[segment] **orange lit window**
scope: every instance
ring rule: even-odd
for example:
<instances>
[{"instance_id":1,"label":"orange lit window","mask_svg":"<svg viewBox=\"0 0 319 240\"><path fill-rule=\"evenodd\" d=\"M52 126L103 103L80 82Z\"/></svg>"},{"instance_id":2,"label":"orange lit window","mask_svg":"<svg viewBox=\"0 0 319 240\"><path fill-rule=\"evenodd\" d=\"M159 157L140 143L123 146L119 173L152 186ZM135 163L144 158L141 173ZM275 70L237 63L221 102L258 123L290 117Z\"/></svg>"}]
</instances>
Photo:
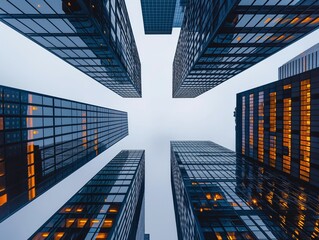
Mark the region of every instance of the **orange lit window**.
<instances>
[{"instance_id":1,"label":"orange lit window","mask_svg":"<svg viewBox=\"0 0 319 240\"><path fill-rule=\"evenodd\" d=\"M264 158L264 94L263 92L259 92L259 96L258 111L258 133L258 160L261 162L263 162Z\"/></svg>"},{"instance_id":2,"label":"orange lit window","mask_svg":"<svg viewBox=\"0 0 319 240\"><path fill-rule=\"evenodd\" d=\"M291 105L291 98L285 98L283 102L283 145L284 149L283 154L283 171L287 173L290 173L291 163L291 116L292 112ZM284 85L284 89L290 89L292 85Z\"/></svg>"},{"instance_id":3,"label":"orange lit window","mask_svg":"<svg viewBox=\"0 0 319 240\"><path fill-rule=\"evenodd\" d=\"M102 239L106 239L107 237L107 233L98 233L98 234L95 239L102 240Z\"/></svg>"},{"instance_id":4,"label":"orange lit window","mask_svg":"<svg viewBox=\"0 0 319 240\"><path fill-rule=\"evenodd\" d=\"M87 222L89 220L86 218L80 218L82 219L78 219L77 222L77 227L79 228L83 228Z\"/></svg>"},{"instance_id":5,"label":"orange lit window","mask_svg":"<svg viewBox=\"0 0 319 240\"><path fill-rule=\"evenodd\" d=\"M58 232L54 234L54 240L59 240L63 237L64 233L65 232Z\"/></svg>"},{"instance_id":6,"label":"orange lit window","mask_svg":"<svg viewBox=\"0 0 319 240\"><path fill-rule=\"evenodd\" d=\"M270 136L270 145L269 154L270 162L270 166L275 167L276 163L276 136L274 135L276 132L276 114L277 110L276 101L276 92L272 92L271 94L270 92L270 132L272 132L274 134Z\"/></svg>"},{"instance_id":7,"label":"orange lit window","mask_svg":"<svg viewBox=\"0 0 319 240\"><path fill-rule=\"evenodd\" d=\"M113 207L109 207L111 208L107 211L110 213L117 213L118 212L118 208L115 206L111 206Z\"/></svg>"},{"instance_id":8,"label":"orange lit window","mask_svg":"<svg viewBox=\"0 0 319 240\"><path fill-rule=\"evenodd\" d=\"M212 199L212 195L210 193L206 193L206 198L207 200L211 200Z\"/></svg>"},{"instance_id":9,"label":"orange lit window","mask_svg":"<svg viewBox=\"0 0 319 240\"><path fill-rule=\"evenodd\" d=\"M311 103L310 88L310 80L305 80L300 82L300 107L301 105L300 114L300 169L300 179L304 180L305 181L309 181L310 171L310 122L311 108L310 101Z\"/></svg>"},{"instance_id":10,"label":"orange lit window","mask_svg":"<svg viewBox=\"0 0 319 240\"><path fill-rule=\"evenodd\" d=\"M36 197L36 190L35 169L35 162L34 147L34 143L30 141L27 145L27 152L31 152L32 153L27 155L28 173L28 197L30 201ZM34 139L34 135L38 133L35 129L34 131L30 130L32 131L28 131L28 140L32 140ZM33 106L28 106L28 113L29 115L33 115L33 111L37 111L38 109L37 107ZM27 124L27 126L32 128L33 126L33 122L32 117L30 118L26 118ZM33 102L32 96L30 93L28 97L28 102L31 103Z\"/></svg>"},{"instance_id":11,"label":"orange lit window","mask_svg":"<svg viewBox=\"0 0 319 240\"><path fill-rule=\"evenodd\" d=\"M103 226L101 227L106 228L111 228L113 224L113 220L111 219L105 219L103 223Z\"/></svg>"},{"instance_id":12,"label":"orange lit window","mask_svg":"<svg viewBox=\"0 0 319 240\"><path fill-rule=\"evenodd\" d=\"M5 195L0 196L0 206L4 205L7 201L7 194L3 194Z\"/></svg>"},{"instance_id":13,"label":"orange lit window","mask_svg":"<svg viewBox=\"0 0 319 240\"><path fill-rule=\"evenodd\" d=\"M70 227L75 221L75 219L67 219L66 222L66 227Z\"/></svg>"}]
</instances>

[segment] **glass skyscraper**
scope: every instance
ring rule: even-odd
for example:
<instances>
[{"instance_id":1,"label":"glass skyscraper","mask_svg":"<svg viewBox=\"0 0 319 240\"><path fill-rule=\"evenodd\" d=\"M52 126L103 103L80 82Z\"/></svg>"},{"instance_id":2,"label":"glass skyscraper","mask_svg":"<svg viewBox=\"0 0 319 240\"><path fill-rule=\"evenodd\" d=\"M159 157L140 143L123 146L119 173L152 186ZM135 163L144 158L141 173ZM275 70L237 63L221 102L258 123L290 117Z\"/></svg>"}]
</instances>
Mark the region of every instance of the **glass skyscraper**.
<instances>
[{"instance_id":1,"label":"glass skyscraper","mask_svg":"<svg viewBox=\"0 0 319 240\"><path fill-rule=\"evenodd\" d=\"M30 239L36 240L53 239L87 239L130 240L142 240L144 237L144 206L145 162L144 151L140 150L123 150L100 171L87 183L41 227Z\"/></svg>"},{"instance_id":2,"label":"glass skyscraper","mask_svg":"<svg viewBox=\"0 0 319 240\"><path fill-rule=\"evenodd\" d=\"M282 236L281 230L271 222L265 214L255 208L237 193L236 174L236 154L229 150L212 142L200 141L178 141L176 142L171 142L171 178L177 230L179 240L228 239L277 239L276 236Z\"/></svg>"},{"instance_id":3,"label":"glass skyscraper","mask_svg":"<svg viewBox=\"0 0 319 240\"><path fill-rule=\"evenodd\" d=\"M304 52L295 57L279 68L278 72L279 78L280 79L282 79L290 77L319 67L319 43L318 43Z\"/></svg>"},{"instance_id":4,"label":"glass skyscraper","mask_svg":"<svg viewBox=\"0 0 319 240\"><path fill-rule=\"evenodd\" d=\"M0 221L1 221L72 173L99 154L123 138L128 135L128 124L127 113L115 110L39 94L6 87L0 86Z\"/></svg>"},{"instance_id":5,"label":"glass skyscraper","mask_svg":"<svg viewBox=\"0 0 319 240\"><path fill-rule=\"evenodd\" d=\"M248 0L190 0L186 8L183 23L173 64L173 98L191 98L196 97L218 85L280 50L316 29L319 24L319 2L311 0L280 0L270 1Z\"/></svg>"},{"instance_id":6,"label":"glass skyscraper","mask_svg":"<svg viewBox=\"0 0 319 240\"><path fill-rule=\"evenodd\" d=\"M269 167L249 160L213 142L201 141L178 141L171 143L171 172L172 188L178 236L180 240L214 239L218 240L229 239L280 239L284 240L297 239L317 239L319 234L318 223L318 210L319 202L317 189L310 186L306 186L301 182L292 180L286 176L282 175L280 171L274 170Z\"/></svg>"},{"instance_id":7,"label":"glass skyscraper","mask_svg":"<svg viewBox=\"0 0 319 240\"><path fill-rule=\"evenodd\" d=\"M278 81L262 86L237 94L236 119L236 151L241 154L280 171L283 173L306 182L319 188L319 120L317 115L319 115L319 109L317 106L319 87L319 70L316 57L318 52L316 46L304 55L297 57L280 68L279 73L280 76L289 76ZM310 63L309 59L313 59Z\"/></svg>"},{"instance_id":8,"label":"glass skyscraper","mask_svg":"<svg viewBox=\"0 0 319 240\"><path fill-rule=\"evenodd\" d=\"M121 96L126 97L134 98L142 96L141 83L141 66L137 49L126 7L125 0L108 0L100 1L78 0L25 0L23 1L11 0L0 1L0 20L6 24L78 69Z\"/></svg>"},{"instance_id":9,"label":"glass skyscraper","mask_svg":"<svg viewBox=\"0 0 319 240\"><path fill-rule=\"evenodd\" d=\"M145 34L171 34L173 27L181 27L187 3L188 0L166 0L162 1L156 0L141 0L142 11L143 13L144 28Z\"/></svg>"}]
</instances>

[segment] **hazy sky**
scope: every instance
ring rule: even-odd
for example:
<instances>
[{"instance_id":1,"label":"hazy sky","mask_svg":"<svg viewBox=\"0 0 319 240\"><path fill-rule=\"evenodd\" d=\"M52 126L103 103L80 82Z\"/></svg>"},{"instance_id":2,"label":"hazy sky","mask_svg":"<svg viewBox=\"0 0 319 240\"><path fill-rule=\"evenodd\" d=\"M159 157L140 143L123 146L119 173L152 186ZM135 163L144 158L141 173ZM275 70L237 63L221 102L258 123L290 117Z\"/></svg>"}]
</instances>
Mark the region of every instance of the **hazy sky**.
<instances>
[{"instance_id":1,"label":"hazy sky","mask_svg":"<svg viewBox=\"0 0 319 240\"><path fill-rule=\"evenodd\" d=\"M97 105L127 111L129 115L129 136L122 140L63 181L35 200L27 206L0 224L1 239L26 239L35 231L77 191L122 149L146 149L146 231L151 234L151 240L172 240L177 239L170 182L170 151L169 144L170 140L211 140L224 146L234 150L235 142L235 124L233 113L235 107L236 93L277 80L278 67L314 44L318 43L319 30L312 34L208 92L194 99L172 99L172 64L178 38L179 31L175 30L172 35L153 36L144 35L141 9L139 0L128 0L127 5L140 56L142 67L142 79L143 99L126 99L122 98L13 30L0 23L0 84Z\"/></svg>"}]
</instances>

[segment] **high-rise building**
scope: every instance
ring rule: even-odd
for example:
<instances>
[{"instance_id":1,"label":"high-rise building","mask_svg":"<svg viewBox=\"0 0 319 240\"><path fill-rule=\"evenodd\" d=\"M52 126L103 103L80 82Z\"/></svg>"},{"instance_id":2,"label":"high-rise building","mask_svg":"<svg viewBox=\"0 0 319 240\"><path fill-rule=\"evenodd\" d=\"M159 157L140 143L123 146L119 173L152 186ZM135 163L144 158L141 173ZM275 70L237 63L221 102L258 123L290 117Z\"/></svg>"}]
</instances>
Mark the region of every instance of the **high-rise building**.
<instances>
[{"instance_id":1,"label":"high-rise building","mask_svg":"<svg viewBox=\"0 0 319 240\"><path fill-rule=\"evenodd\" d=\"M171 34L173 27L181 27L187 3L188 0L167 0L163 1L153 0L141 0L142 11L143 15L144 27L145 34Z\"/></svg>"},{"instance_id":2,"label":"high-rise building","mask_svg":"<svg viewBox=\"0 0 319 240\"><path fill-rule=\"evenodd\" d=\"M133 98L142 96L141 85L141 67L138 53L126 7L125 0L102 1L76 0L59 0L33 1L29 0L25 1L6 0L0 2L0 20L4 23L38 44L97 81L121 96Z\"/></svg>"},{"instance_id":3,"label":"high-rise building","mask_svg":"<svg viewBox=\"0 0 319 240\"><path fill-rule=\"evenodd\" d=\"M99 154L123 138L128 135L128 124L127 113L115 110L58 98L11 88L0 86L0 221L1 221L72 173Z\"/></svg>"},{"instance_id":4,"label":"high-rise building","mask_svg":"<svg viewBox=\"0 0 319 240\"><path fill-rule=\"evenodd\" d=\"M277 238L286 240L297 239L319 239L319 198L318 189L303 183L299 180L295 180L279 171L255 161L250 160L245 157L238 156L236 164L236 183L237 181L236 193L245 200L258 209L266 213L269 218L282 229L285 234Z\"/></svg>"},{"instance_id":5,"label":"high-rise building","mask_svg":"<svg viewBox=\"0 0 319 240\"><path fill-rule=\"evenodd\" d=\"M145 164L144 151L140 150L123 150L87 183L41 227L29 238L34 240L55 239L86 239L131 240L140 240L144 238L144 196L145 174Z\"/></svg>"},{"instance_id":6,"label":"high-rise building","mask_svg":"<svg viewBox=\"0 0 319 240\"><path fill-rule=\"evenodd\" d=\"M293 179L270 167L251 160L212 142L200 141L180 141L171 143L171 172L172 188L178 236L179 240L194 240L214 239L218 240L229 239L280 239L284 240L297 239L317 239L319 235L318 225L319 221L319 200L318 189L297 179Z\"/></svg>"},{"instance_id":7,"label":"high-rise building","mask_svg":"<svg viewBox=\"0 0 319 240\"><path fill-rule=\"evenodd\" d=\"M275 224L270 219L266 214L254 207L254 201L249 202L236 191L238 187L236 183L237 176L236 161L236 153L212 142L200 141L175 141L171 143L171 176L173 197L178 237L179 240L230 239L285 239L283 231Z\"/></svg>"},{"instance_id":8,"label":"high-rise building","mask_svg":"<svg viewBox=\"0 0 319 240\"><path fill-rule=\"evenodd\" d=\"M293 76L319 67L319 44L317 44L312 47L297 56L279 68L278 72L279 78L279 80Z\"/></svg>"},{"instance_id":9,"label":"high-rise building","mask_svg":"<svg viewBox=\"0 0 319 240\"><path fill-rule=\"evenodd\" d=\"M218 0L214 1L206 0L189 0L186 8L173 66L173 98L192 98L202 94L282 49L292 43L316 29L319 24L319 2L311 0L294 0L288 1L284 0L268 1L238 0Z\"/></svg>"},{"instance_id":10,"label":"high-rise building","mask_svg":"<svg viewBox=\"0 0 319 240\"><path fill-rule=\"evenodd\" d=\"M319 113L319 108L317 107L319 87L319 69L317 65L318 60L313 58L318 52L315 47L311 51L293 60L280 68L279 72L280 76L289 76L278 81L237 94L236 119L236 151L241 154L278 170L286 174L306 182L319 188L319 120L317 116Z\"/></svg>"}]
</instances>

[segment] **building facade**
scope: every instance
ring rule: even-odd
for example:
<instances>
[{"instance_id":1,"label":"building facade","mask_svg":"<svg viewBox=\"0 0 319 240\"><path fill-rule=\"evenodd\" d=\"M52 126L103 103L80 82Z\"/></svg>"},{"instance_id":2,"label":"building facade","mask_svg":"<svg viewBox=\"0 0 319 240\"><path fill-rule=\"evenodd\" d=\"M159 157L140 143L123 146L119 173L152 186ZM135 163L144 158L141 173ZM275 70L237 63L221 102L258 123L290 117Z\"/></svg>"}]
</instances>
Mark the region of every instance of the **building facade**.
<instances>
[{"instance_id":1,"label":"building facade","mask_svg":"<svg viewBox=\"0 0 319 240\"><path fill-rule=\"evenodd\" d=\"M99 154L123 138L128 135L128 124L127 113L119 111L72 101L6 87L0 86L0 213L0 221L1 221L72 173Z\"/></svg>"},{"instance_id":2,"label":"building facade","mask_svg":"<svg viewBox=\"0 0 319 240\"><path fill-rule=\"evenodd\" d=\"M236 164L236 181L237 185L236 190L237 194L258 209L266 213L269 218L283 230L284 234L276 239L294 239L298 240L307 239L319 239L319 201L318 188L310 186L298 180L294 180L288 176L282 174L282 172L260 163L239 155Z\"/></svg>"},{"instance_id":3,"label":"building facade","mask_svg":"<svg viewBox=\"0 0 319 240\"><path fill-rule=\"evenodd\" d=\"M266 85L237 94L236 119L236 151L241 154L280 171L283 173L308 183L319 188L319 183L318 179L319 175L319 109L317 106L319 103L319 67Z\"/></svg>"},{"instance_id":4,"label":"building facade","mask_svg":"<svg viewBox=\"0 0 319 240\"><path fill-rule=\"evenodd\" d=\"M285 235L280 228L271 221L268 216L256 208L237 192L236 176L236 154L225 148L212 142L200 141L179 141L177 142L171 142L171 178L177 230L179 240L230 239L287 239L282 237Z\"/></svg>"},{"instance_id":5,"label":"building facade","mask_svg":"<svg viewBox=\"0 0 319 240\"><path fill-rule=\"evenodd\" d=\"M171 34L174 27L181 27L186 7L188 0L167 0L163 1L153 0L141 0L142 11L143 15L144 28L145 34Z\"/></svg>"},{"instance_id":6,"label":"building facade","mask_svg":"<svg viewBox=\"0 0 319 240\"><path fill-rule=\"evenodd\" d=\"M297 239L317 239L319 234L318 223L319 197L317 188L296 179L294 180L284 175L280 171L251 160L212 142L200 141L180 141L171 143L171 158L172 188L178 236L178 240L214 239L218 240L241 239L280 239L284 240Z\"/></svg>"},{"instance_id":7,"label":"building facade","mask_svg":"<svg viewBox=\"0 0 319 240\"><path fill-rule=\"evenodd\" d=\"M279 68L278 72L279 78L279 80L293 76L319 67L319 44L315 45L304 52L300 54Z\"/></svg>"},{"instance_id":8,"label":"building facade","mask_svg":"<svg viewBox=\"0 0 319 240\"><path fill-rule=\"evenodd\" d=\"M22 34L81 71L116 93L123 97L127 97L134 98L142 96L141 85L141 66L138 53L126 7L125 0L105 1L73 0L22 1L7 0L5 1L0 1L0 20L4 23Z\"/></svg>"},{"instance_id":9,"label":"building facade","mask_svg":"<svg viewBox=\"0 0 319 240\"><path fill-rule=\"evenodd\" d=\"M29 238L35 240L54 239L89 239L128 240L140 240L144 238L144 196L145 174L145 162L144 151L140 150L123 150L87 183L38 230Z\"/></svg>"},{"instance_id":10,"label":"building facade","mask_svg":"<svg viewBox=\"0 0 319 240\"><path fill-rule=\"evenodd\" d=\"M196 97L222 83L294 42L317 28L319 24L319 1L306 0L294 1L277 0L279 1L221 0L214 1L204 0L190 0L186 8L173 66L173 98L191 98Z\"/></svg>"}]
</instances>

